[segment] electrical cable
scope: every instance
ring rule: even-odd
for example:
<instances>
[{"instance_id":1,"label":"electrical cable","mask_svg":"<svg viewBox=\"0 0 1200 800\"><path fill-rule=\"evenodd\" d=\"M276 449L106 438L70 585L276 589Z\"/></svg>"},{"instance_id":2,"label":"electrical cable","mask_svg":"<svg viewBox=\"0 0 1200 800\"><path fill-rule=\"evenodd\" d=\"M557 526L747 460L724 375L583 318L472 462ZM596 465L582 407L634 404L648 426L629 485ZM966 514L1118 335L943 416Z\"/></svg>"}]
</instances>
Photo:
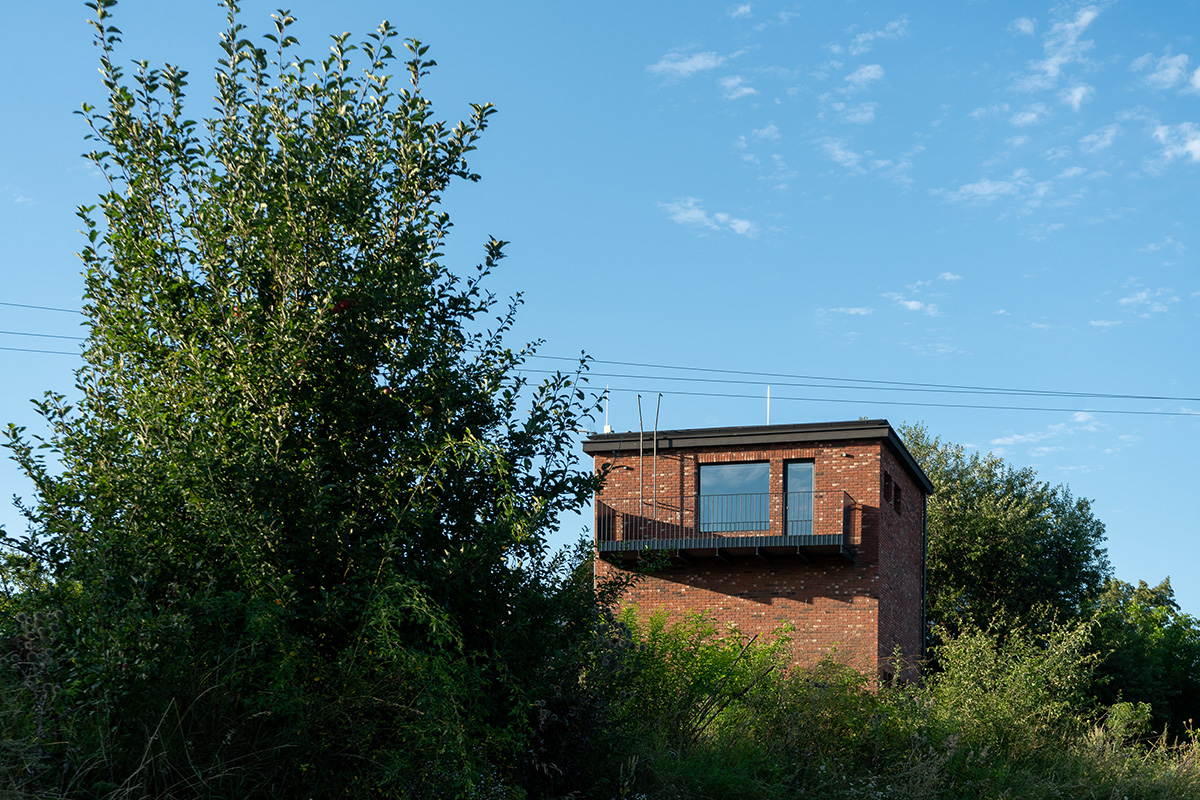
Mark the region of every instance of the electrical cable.
<instances>
[{"instance_id":1,"label":"electrical cable","mask_svg":"<svg viewBox=\"0 0 1200 800\"><path fill-rule=\"evenodd\" d=\"M70 309L55 307L8 302L0 301L0 305L6 306L42 310L70 313L83 314L82 310L74 309Z\"/></svg>"}]
</instances>

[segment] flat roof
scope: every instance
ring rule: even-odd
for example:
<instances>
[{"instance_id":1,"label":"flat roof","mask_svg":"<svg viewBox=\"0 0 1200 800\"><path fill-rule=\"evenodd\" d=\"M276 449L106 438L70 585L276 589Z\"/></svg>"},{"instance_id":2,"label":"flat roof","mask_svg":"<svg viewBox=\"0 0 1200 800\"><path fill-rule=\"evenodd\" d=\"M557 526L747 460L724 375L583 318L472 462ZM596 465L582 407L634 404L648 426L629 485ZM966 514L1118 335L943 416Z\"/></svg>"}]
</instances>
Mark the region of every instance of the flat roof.
<instances>
[{"instance_id":1,"label":"flat roof","mask_svg":"<svg viewBox=\"0 0 1200 800\"><path fill-rule=\"evenodd\" d=\"M836 422L706 428L657 431L657 445L659 449L671 449L713 447L752 447L758 445L791 444L826 441L873 439L883 439L928 494L935 492L931 482L887 420L878 419ZM593 456L633 452L639 449L639 431L592 434L583 444L584 452ZM653 448L656 440L654 432L647 431L640 434L642 448Z\"/></svg>"}]
</instances>

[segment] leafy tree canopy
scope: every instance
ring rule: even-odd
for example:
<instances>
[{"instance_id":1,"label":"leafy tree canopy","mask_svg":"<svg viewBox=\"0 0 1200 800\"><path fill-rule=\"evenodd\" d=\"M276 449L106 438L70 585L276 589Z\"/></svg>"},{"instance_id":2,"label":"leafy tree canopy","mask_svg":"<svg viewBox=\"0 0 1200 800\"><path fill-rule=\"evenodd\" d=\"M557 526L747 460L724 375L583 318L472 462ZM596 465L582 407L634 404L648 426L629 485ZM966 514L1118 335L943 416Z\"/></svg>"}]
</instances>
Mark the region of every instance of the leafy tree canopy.
<instances>
[{"instance_id":1,"label":"leafy tree canopy","mask_svg":"<svg viewBox=\"0 0 1200 800\"><path fill-rule=\"evenodd\" d=\"M53 685L57 719L93 719L102 744L88 769L151 782L143 791L172 793L175 780L207 793L204 775L256 775L236 796L287 786L343 786L351 778L434 796L468 790L485 763L518 766L530 690L553 677L555 660L592 621L590 577L568 578L545 557L546 535L560 513L586 503L595 479L575 468L574 431L592 409L569 375L527 387L517 371L525 354L504 345L516 306L499 306L483 284L502 257L503 241L489 240L478 268L461 275L442 263L442 244L452 224L439 202L452 180L478 181L467 162L494 109L472 104L469 119L452 125L437 119L420 83L434 63L418 41L404 41L406 86L392 82L396 31L386 22L356 47L339 34L321 62L298 57L289 14L279 12L262 48L245 37L235 0L225 0L229 26L221 38L215 111L198 122L186 112L187 72L177 67L119 66L112 0L94 0L91 7L107 103L82 108L95 147L88 156L110 183L97 205L82 206L88 335L75 406L54 394L37 404L53 431L44 443L10 426L8 446L35 486L28 534L7 539L25 558L30 605L66 611L50 656L39 660L38 685ZM145 769L148 732L169 716L177 746L163 766ZM265 755L289 747L287 760Z\"/></svg>"},{"instance_id":2,"label":"leafy tree canopy","mask_svg":"<svg viewBox=\"0 0 1200 800\"><path fill-rule=\"evenodd\" d=\"M1032 468L1016 468L997 455L974 452L930 434L924 424L901 425L901 436L936 488L928 504L927 596L929 621L953 633L966 627L1023 626L1035 631L1046 631L1054 621L1065 623L1086 613L1111 572L1104 543L1104 525L1093 515L1088 499L1074 498L1067 487L1040 481Z\"/></svg>"},{"instance_id":3,"label":"leafy tree canopy","mask_svg":"<svg viewBox=\"0 0 1200 800\"><path fill-rule=\"evenodd\" d=\"M1096 673L1096 697L1106 705L1124 701L1149 703L1153 710L1153 720L1157 728L1169 727L1178 734L1200 717L1200 622L1180 610L1168 577L1154 588L1140 580L1137 586L1118 580L1111 581L1095 603L1096 627L1093 636L1094 645L1101 657Z\"/></svg>"}]
</instances>

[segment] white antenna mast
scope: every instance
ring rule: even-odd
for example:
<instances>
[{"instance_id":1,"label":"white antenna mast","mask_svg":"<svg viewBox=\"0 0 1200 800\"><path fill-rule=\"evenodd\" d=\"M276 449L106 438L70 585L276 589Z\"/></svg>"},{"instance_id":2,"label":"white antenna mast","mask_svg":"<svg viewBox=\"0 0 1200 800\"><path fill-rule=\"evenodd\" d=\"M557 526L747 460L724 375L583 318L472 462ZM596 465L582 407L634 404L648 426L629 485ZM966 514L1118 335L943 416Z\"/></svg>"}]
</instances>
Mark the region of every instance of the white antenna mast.
<instances>
[{"instance_id":1,"label":"white antenna mast","mask_svg":"<svg viewBox=\"0 0 1200 800\"><path fill-rule=\"evenodd\" d=\"M609 422L609 406L610 394L609 385L606 384L606 388L604 397L605 399L605 422L603 432L607 434L612 432L612 428Z\"/></svg>"},{"instance_id":2,"label":"white antenna mast","mask_svg":"<svg viewBox=\"0 0 1200 800\"><path fill-rule=\"evenodd\" d=\"M658 395L654 428L653 453L653 464L652 471L653 479L652 494L655 519L657 519L657 437L659 417L659 412L661 405L662 392L661 391Z\"/></svg>"},{"instance_id":3,"label":"white antenna mast","mask_svg":"<svg viewBox=\"0 0 1200 800\"><path fill-rule=\"evenodd\" d=\"M637 396L639 428L639 513L644 513L641 509L644 504L644 446L643 442L644 430L641 406L641 397L639 393Z\"/></svg>"}]
</instances>

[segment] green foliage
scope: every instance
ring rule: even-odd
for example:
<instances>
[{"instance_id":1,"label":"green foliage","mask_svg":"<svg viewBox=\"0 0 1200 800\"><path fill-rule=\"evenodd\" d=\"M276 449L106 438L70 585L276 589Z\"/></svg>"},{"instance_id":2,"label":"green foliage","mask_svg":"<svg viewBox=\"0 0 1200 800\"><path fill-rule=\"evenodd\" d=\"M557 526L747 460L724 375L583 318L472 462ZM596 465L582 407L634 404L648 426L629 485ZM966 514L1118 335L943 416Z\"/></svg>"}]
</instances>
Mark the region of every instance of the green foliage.
<instances>
[{"instance_id":1,"label":"green foliage","mask_svg":"<svg viewBox=\"0 0 1200 800\"><path fill-rule=\"evenodd\" d=\"M943 639L939 656L944 668L926 685L873 686L861 675L828 659L810 669L773 670L723 707L717 718L694 740L679 736L678 720L707 703L708 691L730 670L745 682L756 673L736 663L770 663L774 656L765 645L732 640L722 645L711 621L695 618L672 625L653 622L638 632L637 658L645 670L636 690L644 733L629 744L612 796L779 798L1005 798L1090 797L1200 798L1200 747L1137 740L1147 718L1148 708L1124 702L1104 711L1094 708L1086 695L1095 658L1087 652L1091 624L1052 628L1046 635L1009 630L1002 635L978 630ZM668 664L684 668L674 674Z\"/></svg>"},{"instance_id":2,"label":"green foliage","mask_svg":"<svg viewBox=\"0 0 1200 800\"><path fill-rule=\"evenodd\" d=\"M437 120L420 82L434 64L419 41L405 41L407 86L391 82L396 32L386 22L356 47L339 34L323 61L300 58L284 11L260 48L246 38L235 0L227 0L228 28L221 38L215 111L199 122L186 114L187 73L178 67L118 66L111 0L90 2L107 103L83 108L95 148L88 156L110 183L97 205L82 207L88 329L77 406L54 394L36 405L52 431L44 442L10 426L8 447L35 487L28 534L6 539L17 554L2 577L22 590L12 610L61 611L67 621L45 641L41 683L54 688L43 716L72 720L71 741L40 731L37 747L65 763L57 785L127 795L273 796L369 788L414 796L451 796L508 784L519 775L532 717L531 702L549 681L566 681L575 661L563 655L589 636L596 618L590 574L546 557L545 536L560 513L586 503L596 479L575 469L574 432L591 409L569 375L527 387L517 371L526 353L504 346L516 306L499 307L483 283L503 256L503 241L486 242L481 265L462 278L441 261L450 219L438 204L453 179L479 180L466 164L494 109L483 103L454 126ZM3 635L20 635L10 615Z\"/></svg>"},{"instance_id":3,"label":"green foliage","mask_svg":"<svg viewBox=\"0 0 1200 800\"><path fill-rule=\"evenodd\" d=\"M977 750L987 745L1020 758L1044 748L1057 748L1073 734L1081 722L1095 659L1088 651L1090 625L1053 628L1044 639L1020 630L1007 631L1005 636L974 630L944 640L938 647L937 657L942 669L930 677L929 696L932 712L947 731L954 731L963 746Z\"/></svg>"},{"instance_id":4,"label":"green foliage","mask_svg":"<svg viewBox=\"0 0 1200 800\"><path fill-rule=\"evenodd\" d=\"M1097 670L1096 695L1103 704L1115 704L1122 700L1148 704L1153 710L1153 725L1160 731L1169 728L1180 734L1200 715L1200 626L1195 618L1180 611L1168 578L1157 586L1149 587L1143 580L1136 586L1113 579L1096 602L1096 626L1093 646L1102 655Z\"/></svg>"},{"instance_id":5,"label":"green foliage","mask_svg":"<svg viewBox=\"0 0 1200 800\"><path fill-rule=\"evenodd\" d=\"M899 428L905 443L933 483L936 492L928 500L927 601L929 622L949 632L1000 626L1047 632L1053 625L1083 618L1108 578L1110 569L1104 546L1104 525L1093 515L1088 499L1074 498L1066 486L1051 487L1028 468L1018 469L994 454L967 453L964 446L943 441L918 424Z\"/></svg>"}]
</instances>

